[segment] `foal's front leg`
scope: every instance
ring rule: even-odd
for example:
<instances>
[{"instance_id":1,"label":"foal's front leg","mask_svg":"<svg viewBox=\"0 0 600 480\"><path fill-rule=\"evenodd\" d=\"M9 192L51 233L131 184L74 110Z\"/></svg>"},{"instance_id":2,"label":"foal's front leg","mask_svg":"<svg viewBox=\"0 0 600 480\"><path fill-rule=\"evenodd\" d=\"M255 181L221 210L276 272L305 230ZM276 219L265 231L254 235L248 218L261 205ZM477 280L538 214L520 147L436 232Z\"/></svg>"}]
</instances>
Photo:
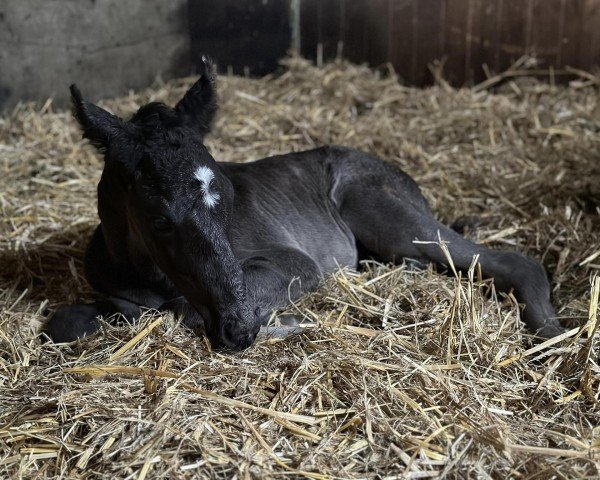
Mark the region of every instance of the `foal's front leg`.
<instances>
[{"instance_id":1,"label":"foal's front leg","mask_svg":"<svg viewBox=\"0 0 600 480\"><path fill-rule=\"evenodd\" d=\"M284 338L290 335L302 332L305 328L297 325L301 322L294 317L288 316L283 319L280 326L266 326L274 310L285 307L306 293L314 289L322 278L321 272L315 261L303 252L295 248L272 245L264 248L253 256L244 260L242 264L248 295L248 299L254 310L256 322L260 324L259 338Z\"/></svg>"},{"instance_id":2,"label":"foal's front leg","mask_svg":"<svg viewBox=\"0 0 600 480\"><path fill-rule=\"evenodd\" d=\"M161 309L172 311L176 317L180 317L184 325L189 328L194 330L199 329L206 329L207 324L211 324L209 309L204 309L200 312L190 305L188 301L183 297L178 297L164 304ZM270 326L266 325L270 315L262 315L259 313L267 311L264 306L255 311L256 314L255 321L261 325L256 339L273 338L285 338L296 333L303 333L304 327L298 326L298 322L293 322L293 324L283 324L280 326Z\"/></svg>"},{"instance_id":3,"label":"foal's front leg","mask_svg":"<svg viewBox=\"0 0 600 480\"><path fill-rule=\"evenodd\" d=\"M276 245L265 245L250 256L242 260L241 264L246 293L246 301L252 313L252 323L244 325L243 329L225 328L218 332L222 327L218 316L220 312L211 311L207 306L193 307L184 296L175 297L161 305L160 310L169 310L179 317L186 326L193 329L202 327L216 348L239 348L240 343L245 344L254 340L257 330L259 338L284 338L292 334L302 332L304 328L298 326L296 322L279 326L266 326L274 309L287 306L292 301L315 287L321 278L321 273L317 265L309 256L295 248Z\"/></svg>"},{"instance_id":4,"label":"foal's front leg","mask_svg":"<svg viewBox=\"0 0 600 480\"><path fill-rule=\"evenodd\" d=\"M104 295L104 299L88 304L77 304L60 307L46 324L45 331L55 342L69 342L95 333L100 327L99 317L106 319L116 318L120 315L130 322L136 321L141 314L143 308L152 308L159 309L167 299L158 289L150 283L130 265L115 262L108 252L102 232L102 227L98 226L93 235L85 255L85 271L86 277L94 289Z\"/></svg>"},{"instance_id":5,"label":"foal's front leg","mask_svg":"<svg viewBox=\"0 0 600 480\"><path fill-rule=\"evenodd\" d=\"M48 322L45 329L46 333L51 337L53 341L58 343L69 342L92 334L100 329L100 322L99 317L108 318L114 317L118 314L123 316L126 320L132 322L137 320L141 313L140 306L129 301L114 297L108 297L104 299L90 304L79 304L64 306L59 308Z\"/></svg>"}]
</instances>

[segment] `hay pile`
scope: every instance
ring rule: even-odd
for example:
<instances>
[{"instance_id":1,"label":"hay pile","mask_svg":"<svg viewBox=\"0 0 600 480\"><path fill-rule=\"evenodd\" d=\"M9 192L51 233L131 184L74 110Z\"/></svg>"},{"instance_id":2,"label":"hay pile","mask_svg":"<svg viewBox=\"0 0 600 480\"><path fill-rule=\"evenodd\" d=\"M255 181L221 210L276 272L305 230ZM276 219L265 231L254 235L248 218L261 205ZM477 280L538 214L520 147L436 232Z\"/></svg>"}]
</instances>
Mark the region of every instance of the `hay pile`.
<instances>
[{"instance_id":1,"label":"hay pile","mask_svg":"<svg viewBox=\"0 0 600 480\"><path fill-rule=\"evenodd\" d=\"M475 272L457 277L368 262L361 272L342 270L294 307L321 324L306 334L282 341L267 340L240 354L212 353L207 342L184 328L171 316L148 313L136 327L105 327L103 334L69 346L41 343L36 334L49 308L94 297L82 275L81 257L95 222L95 187L103 164L93 150L86 145L68 111L54 111L50 102L41 109L24 104L0 122L0 477L81 477L91 473L106 478L270 478L286 476L316 478L438 478L597 478L600 473L600 376L597 335L591 340L574 329L568 338L539 345L530 342L511 297L496 295L490 282L481 282ZM400 86L392 75L380 76L363 67L335 63L319 70L298 59L287 61L285 74L263 80L220 78L221 113L208 144L217 160L244 161L332 142L362 148L398 164L418 180L440 218L448 223L469 214L481 223L469 236L496 248L516 249L544 262L550 271L557 310L570 326L582 325L596 315L600 284L591 285L600 266L600 112L597 83L591 80L560 88L522 78L499 86L495 92L436 88L417 90ZM185 78L103 104L125 115L149 100L176 101L193 80Z\"/></svg>"}]
</instances>

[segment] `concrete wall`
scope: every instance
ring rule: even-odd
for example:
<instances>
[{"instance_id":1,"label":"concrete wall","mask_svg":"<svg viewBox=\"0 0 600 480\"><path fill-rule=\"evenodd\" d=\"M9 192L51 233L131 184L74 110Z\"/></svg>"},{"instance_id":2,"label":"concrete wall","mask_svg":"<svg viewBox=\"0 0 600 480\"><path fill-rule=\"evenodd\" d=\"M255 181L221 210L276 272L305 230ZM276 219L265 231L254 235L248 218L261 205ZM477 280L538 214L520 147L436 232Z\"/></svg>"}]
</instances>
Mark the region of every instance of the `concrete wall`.
<instances>
[{"instance_id":1,"label":"concrete wall","mask_svg":"<svg viewBox=\"0 0 600 480\"><path fill-rule=\"evenodd\" d=\"M20 100L44 100L53 95L56 104L63 105L68 101L68 85L74 82L78 84L86 97L94 100L126 93L130 89L146 87L159 75L164 79L189 74L191 64L187 0L0 0L0 111L10 109Z\"/></svg>"}]
</instances>

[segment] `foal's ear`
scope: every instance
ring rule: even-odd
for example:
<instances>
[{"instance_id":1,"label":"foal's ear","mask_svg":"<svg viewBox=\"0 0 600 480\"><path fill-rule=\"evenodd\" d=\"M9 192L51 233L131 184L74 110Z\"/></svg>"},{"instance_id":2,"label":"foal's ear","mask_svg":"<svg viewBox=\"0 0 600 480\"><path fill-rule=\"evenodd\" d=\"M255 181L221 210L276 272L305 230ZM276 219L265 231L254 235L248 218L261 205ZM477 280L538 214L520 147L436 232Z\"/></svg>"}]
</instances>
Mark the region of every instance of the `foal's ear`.
<instances>
[{"instance_id":1,"label":"foal's ear","mask_svg":"<svg viewBox=\"0 0 600 480\"><path fill-rule=\"evenodd\" d=\"M214 64L207 56L203 56L201 66L200 77L177 104L175 109L183 118L189 125L190 124L203 136L209 132L211 124L217 109L217 99L215 81L216 74Z\"/></svg>"},{"instance_id":2,"label":"foal's ear","mask_svg":"<svg viewBox=\"0 0 600 480\"><path fill-rule=\"evenodd\" d=\"M70 88L74 116L82 127L83 137L88 139L91 143L102 151L107 148L111 140L125 131L125 122L121 119L98 106L84 100L77 86L74 83Z\"/></svg>"}]
</instances>

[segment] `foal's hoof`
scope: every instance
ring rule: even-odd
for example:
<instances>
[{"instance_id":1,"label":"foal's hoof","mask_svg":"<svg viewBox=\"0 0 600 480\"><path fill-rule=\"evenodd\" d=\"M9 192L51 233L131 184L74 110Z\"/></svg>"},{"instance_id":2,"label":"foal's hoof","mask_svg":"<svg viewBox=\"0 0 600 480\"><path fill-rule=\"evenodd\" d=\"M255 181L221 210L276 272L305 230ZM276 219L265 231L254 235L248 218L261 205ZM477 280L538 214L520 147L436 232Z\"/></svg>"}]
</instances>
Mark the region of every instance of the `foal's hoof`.
<instances>
[{"instance_id":1,"label":"foal's hoof","mask_svg":"<svg viewBox=\"0 0 600 480\"><path fill-rule=\"evenodd\" d=\"M547 339L563 334L566 330L556 318L556 313L549 301L542 297L540 300L538 296L537 300L527 302L522 313L523 318L529 330L536 336L540 338Z\"/></svg>"},{"instance_id":2,"label":"foal's hoof","mask_svg":"<svg viewBox=\"0 0 600 480\"><path fill-rule=\"evenodd\" d=\"M100 322L96 319L97 311L96 306L90 305L74 305L59 308L47 324L45 330L54 342L59 343L71 342L92 334L100 329Z\"/></svg>"},{"instance_id":3,"label":"foal's hoof","mask_svg":"<svg viewBox=\"0 0 600 480\"><path fill-rule=\"evenodd\" d=\"M562 334L566 332L567 330L559 324L555 323L549 323L536 331L534 331L535 335L541 338L548 339L553 338Z\"/></svg>"},{"instance_id":4,"label":"foal's hoof","mask_svg":"<svg viewBox=\"0 0 600 480\"><path fill-rule=\"evenodd\" d=\"M504 252L500 255L505 266L510 272L509 280L504 280L505 286L514 286L517 299L526 305L521 312L528 329L536 336L540 338L552 338L562 334L566 331L557 319L555 311L550 301L550 287L545 269L538 263L516 252Z\"/></svg>"},{"instance_id":5,"label":"foal's hoof","mask_svg":"<svg viewBox=\"0 0 600 480\"><path fill-rule=\"evenodd\" d=\"M285 339L289 337L294 335L298 335L306 332L306 326L294 325L270 326L261 326L257 338L264 339Z\"/></svg>"}]
</instances>

